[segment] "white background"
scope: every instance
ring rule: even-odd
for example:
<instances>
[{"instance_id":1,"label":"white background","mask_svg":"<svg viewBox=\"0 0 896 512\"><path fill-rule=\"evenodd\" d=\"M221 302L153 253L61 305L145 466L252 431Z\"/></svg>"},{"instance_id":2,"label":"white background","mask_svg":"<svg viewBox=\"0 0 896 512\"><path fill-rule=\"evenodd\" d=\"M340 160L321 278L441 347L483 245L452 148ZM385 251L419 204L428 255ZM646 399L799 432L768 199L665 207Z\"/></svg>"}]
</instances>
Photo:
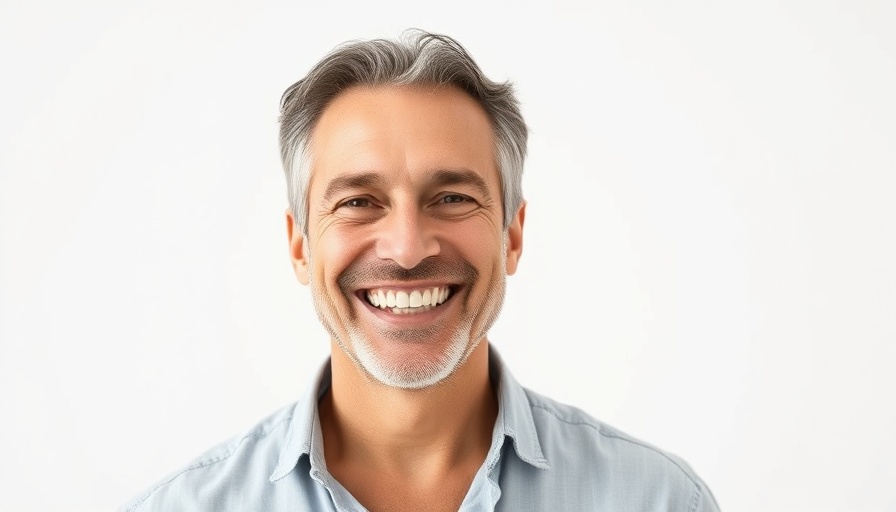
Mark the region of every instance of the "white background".
<instances>
[{"instance_id":1,"label":"white background","mask_svg":"<svg viewBox=\"0 0 896 512\"><path fill-rule=\"evenodd\" d=\"M286 194L275 141L280 93L337 43L354 38L393 37L412 25L459 38L492 78L514 80L532 133L524 187L529 202L524 253L519 274L511 278L505 310L490 336L522 384L585 410L621 429L684 457L706 481L725 510L896 510L896 99L896 9L890 1L687 2L500 3L475 2L321 2L237 3L217 2L4 2L0 11L0 509L4 511L108 511L213 445L297 398L327 353L329 343L287 261L284 213Z\"/></svg>"}]
</instances>

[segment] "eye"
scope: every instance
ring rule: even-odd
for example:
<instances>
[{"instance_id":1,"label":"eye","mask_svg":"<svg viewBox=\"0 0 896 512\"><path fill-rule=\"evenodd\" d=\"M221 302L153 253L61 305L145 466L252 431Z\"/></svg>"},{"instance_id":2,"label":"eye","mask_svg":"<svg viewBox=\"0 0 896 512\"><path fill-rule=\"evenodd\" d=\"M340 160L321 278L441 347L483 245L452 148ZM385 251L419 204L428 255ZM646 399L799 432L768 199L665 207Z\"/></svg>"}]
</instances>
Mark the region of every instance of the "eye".
<instances>
[{"instance_id":1,"label":"eye","mask_svg":"<svg viewBox=\"0 0 896 512\"><path fill-rule=\"evenodd\" d=\"M370 200L361 197L359 198L354 198L347 200L343 202L339 205L340 207L357 208L362 208L369 207L371 204Z\"/></svg>"},{"instance_id":2,"label":"eye","mask_svg":"<svg viewBox=\"0 0 896 512\"><path fill-rule=\"evenodd\" d=\"M435 202L431 205L433 214L445 218L462 218L480 208L480 203L471 196L459 193L447 192L437 196Z\"/></svg>"},{"instance_id":3,"label":"eye","mask_svg":"<svg viewBox=\"0 0 896 512\"><path fill-rule=\"evenodd\" d=\"M357 222L368 222L373 221L381 217L385 211L381 203L375 197L364 195L349 198L336 203L336 207L332 211L332 213L343 220Z\"/></svg>"},{"instance_id":4,"label":"eye","mask_svg":"<svg viewBox=\"0 0 896 512\"><path fill-rule=\"evenodd\" d=\"M457 194L447 194L439 199L439 202L446 204L455 204L462 203L470 201L470 198L463 195Z\"/></svg>"}]
</instances>

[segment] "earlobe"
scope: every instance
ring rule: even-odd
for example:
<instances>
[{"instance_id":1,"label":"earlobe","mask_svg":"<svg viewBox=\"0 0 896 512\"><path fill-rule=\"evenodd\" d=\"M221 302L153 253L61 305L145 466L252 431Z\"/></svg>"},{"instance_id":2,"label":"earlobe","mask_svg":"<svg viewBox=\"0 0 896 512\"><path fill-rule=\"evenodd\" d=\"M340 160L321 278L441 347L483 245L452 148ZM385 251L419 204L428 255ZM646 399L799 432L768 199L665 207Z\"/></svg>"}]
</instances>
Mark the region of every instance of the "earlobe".
<instances>
[{"instance_id":1,"label":"earlobe","mask_svg":"<svg viewBox=\"0 0 896 512\"><path fill-rule=\"evenodd\" d=\"M306 256L306 243L301 229L297 225L290 209L286 209L286 216L288 240L290 257L297 279L304 285L309 285L308 260Z\"/></svg>"},{"instance_id":2,"label":"earlobe","mask_svg":"<svg viewBox=\"0 0 896 512\"><path fill-rule=\"evenodd\" d=\"M507 230L506 267L506 273L509 275L515 274L517 268L518 262L522 252L523 240L523 228L525 217L525 212L526 204L524 200L514 216Z\"/></svg>"}]
</instances>

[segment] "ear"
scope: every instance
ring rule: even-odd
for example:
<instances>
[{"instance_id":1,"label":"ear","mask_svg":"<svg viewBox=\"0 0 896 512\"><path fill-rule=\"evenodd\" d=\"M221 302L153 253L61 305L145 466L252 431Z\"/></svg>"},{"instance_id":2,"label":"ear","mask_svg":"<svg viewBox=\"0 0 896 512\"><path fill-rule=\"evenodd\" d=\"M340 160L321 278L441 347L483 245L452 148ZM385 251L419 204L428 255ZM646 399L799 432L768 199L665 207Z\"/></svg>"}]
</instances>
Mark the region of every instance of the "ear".
<instances>
[{"instance_id":1,"label":"ear","mask_svg":"<svg viewBox=\"0 0 896 512\"><path fill-rule=\"evenodd\" d=\"M296 277L304 285L309 285L308 259L306 253L307 249L304 237L301 228L297 226L294 218L292 214L291 209L287 208L286 213L287 228L290 256Z\"/></svg>"},{"instance_id":2,"label":"ear","mask_svg":"<svg viewBox=\"0 0 896 512\"><path fill-rule=\"evenodd\" d=\"M514 216L507 230L506 267L506 273L509 275L515 274L517 268L518 262L522 252L523 232L523 228L526 204L524 200Z\"/></svg>"}]
</instances>

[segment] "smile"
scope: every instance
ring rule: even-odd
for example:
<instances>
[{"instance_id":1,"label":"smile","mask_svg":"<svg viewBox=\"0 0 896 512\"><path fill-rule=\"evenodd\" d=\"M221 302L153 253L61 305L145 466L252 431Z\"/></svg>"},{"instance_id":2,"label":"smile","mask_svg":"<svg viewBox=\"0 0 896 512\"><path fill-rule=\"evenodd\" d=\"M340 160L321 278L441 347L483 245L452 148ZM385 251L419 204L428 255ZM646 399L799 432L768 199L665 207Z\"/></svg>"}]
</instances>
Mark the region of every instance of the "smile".
<instances>
[{"instance_id":1,"label":"smile","mask_svg":"<svg viewBox=\"0 0 896 512\"><path fill-rule=\"evenodd\" d=\"M369 304L382 310L397 314L408 314L423 313L443 304L453 293L450 287L446 286L409 290L373 289L366 291L365 295Z\"/></svg>"}]
</instances>

